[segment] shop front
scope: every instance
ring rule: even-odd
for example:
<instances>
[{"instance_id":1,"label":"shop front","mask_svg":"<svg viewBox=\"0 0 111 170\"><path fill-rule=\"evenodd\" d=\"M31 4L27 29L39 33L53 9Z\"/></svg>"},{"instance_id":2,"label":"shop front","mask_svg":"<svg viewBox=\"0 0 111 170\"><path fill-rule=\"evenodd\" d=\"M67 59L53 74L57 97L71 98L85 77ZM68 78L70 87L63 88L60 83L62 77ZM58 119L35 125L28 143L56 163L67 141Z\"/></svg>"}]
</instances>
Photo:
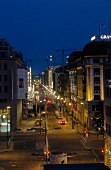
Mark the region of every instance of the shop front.
<instances>
[{"instance_id":1,"label":"shop front","mask_svg":"<svg viewBox=\"0 0 111 170\"><path fill-rule=\"evenodd\" d=\"M7 109L0 109L0 133L3 132L10 132L10 107L5 108Z\"/></svg>"}]
</instances>

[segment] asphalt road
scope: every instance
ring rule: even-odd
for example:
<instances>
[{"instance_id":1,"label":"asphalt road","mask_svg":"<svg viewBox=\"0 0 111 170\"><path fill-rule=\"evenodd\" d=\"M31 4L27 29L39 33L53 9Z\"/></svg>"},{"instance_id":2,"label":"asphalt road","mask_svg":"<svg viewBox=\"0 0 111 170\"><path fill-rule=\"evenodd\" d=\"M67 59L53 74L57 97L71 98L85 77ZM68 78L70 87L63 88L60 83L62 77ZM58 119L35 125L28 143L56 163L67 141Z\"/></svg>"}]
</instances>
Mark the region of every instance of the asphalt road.
<instances>
[{"instance_id":1,"label":"asphalt road","mask_svg":"<svg viewBox=\"0 0 111 170\"><path fill-rule=\"evenodd\" d=\"M103 154L101 154L100 149L100 148L104 146L104 140L99 138L99 140L97 140L97 138L95 134L91 134L85 143L83 140L83 135L81 132L81 131L80 127L77 129L76 125L74 129L72 129L72 123L69 116L69 120L66 125L60 125L60 120L56 119L55 118L55 115L52 113L50 113L48 117L48 125L49 129L48 132L48 136L49 146L51 151L65 152L70 153L76 153L73 157L69 157L68 159L68 163L80 163L86 162L84 163L95 162L103 162L104 158ZM65 117L63 117L63 120L65 120ZM54 118L55 120L54 122ZM77 132L78 129L78 133ZM80 130L80 134L79 132Z\"/></svg>"},{"instance_id":2,"label":"asphalt road","mask_svg":"<svg viewBox=\"0 0 111 170\"><path fill-rule=\"evenodd\" d=\"M26 170L41 170L42 168L43 162L43 158L41 157L36 157L32 156L30 152L26 152L27 151L23 152L13 152L0 154L0 167L2 167L7 170L23 170L21 169Z\"/></svg>"},{"instance_id":3,"label":"asphalt road","mask_svg":"<svg viewBox=\"0 0 111 170\"><path fill-rule=\"evenodd\" d=\"M76 153L72 156L68 156L68 163L82 163L103 162L103 156L100 152L99 149L104 146L104 142L100 137L97 141L96 135L92 134L88 137L86 144L83 140L83 137L81 131L81 126L77 127L75 126L73 130L72 128L71 119L72 118L68 117L68 121L66 125L60 125L60 120L56 118L54 114L54 110L56 109L54 105L50 106L49 106L48 110L47 121L48 130L47 132L49 147L51 151L67 152L68 154L74 152L72 153ZM6 169L12 170L12 169L16 170L20 169L29 170L42 170L42 166L45 160L44 156L32 156L31 154L36 152L39 153L43 154L45 142L45 134L41 134L36 132L28 132L24 130L33 126L36 118L29 119L23 122L21 127L24 131L25 132L15 133L13 140L14 144L13 146L13 150L8 152L0 152L0 166ZM62 114L62 120L65 120L65 116L64 118Z\"/></svg>"},{"instance_id":4,"label":"asphalt road","mask_svg":"<svg viewBox=\"0 0 111 170\"><path fill-rule=\"evenodd\" d=\"M36 152L35 151L42 153L43 153L43 151L45 143L45 136L41 134L40 136L40 134L36 134L36 131L34 134L33 132L29 134L20 134L19 137L16 133L16 137L15 135L13 140L14 142L13 150L15 151L19 150L17 151L23 150Z\"/></svg>"}]
</instances>

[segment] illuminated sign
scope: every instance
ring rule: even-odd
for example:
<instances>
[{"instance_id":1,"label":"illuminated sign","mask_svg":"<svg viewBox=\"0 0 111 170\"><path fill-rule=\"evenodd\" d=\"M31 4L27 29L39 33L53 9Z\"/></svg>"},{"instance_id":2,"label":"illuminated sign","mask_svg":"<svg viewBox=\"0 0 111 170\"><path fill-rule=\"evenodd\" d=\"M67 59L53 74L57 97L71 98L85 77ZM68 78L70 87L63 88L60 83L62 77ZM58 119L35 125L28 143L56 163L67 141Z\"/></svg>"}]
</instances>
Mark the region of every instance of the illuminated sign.
<instances>
[{"instance_id":1,"label":"illuminated sign","mask_svg":"<svg viewBox=\"0 0 111 170\"><path fill-rule=\"evenodd\" d=\"M94 37L91 37L91 41L95 40L96 38L96 36L92 36Z\"/></svg>"},{"instance_id":2,"label":"illuminated sign","mask_svg":"<svg viewBox=\"0 0 111 170\"><path fill-rule=\"evenodd\" d=\"M103 39L111 39L111 35L101 35L100 38Z\"/></svg>"},{"instance_id":3,"label":"illuminated sign","mask_svg":"<svg viewBox=\"0 0 111 170\"><path fill-rule=\"evenodd\" d=\"M24 83L23 78L19 78L19 88L23 88L24 87Z\"/></svg>"},{"instance_id":4,"label":"illuminated sign","mask_svg":"<svg viewBox=\"0 0 111 170\"><path fill-rule=\"evenodd\" d=\"M108 40L111 39L111 35L102 35L99 37L100 36L95 36L91 37L91 41L98 39L104 40Z\"/></svg>"}]
</instances>

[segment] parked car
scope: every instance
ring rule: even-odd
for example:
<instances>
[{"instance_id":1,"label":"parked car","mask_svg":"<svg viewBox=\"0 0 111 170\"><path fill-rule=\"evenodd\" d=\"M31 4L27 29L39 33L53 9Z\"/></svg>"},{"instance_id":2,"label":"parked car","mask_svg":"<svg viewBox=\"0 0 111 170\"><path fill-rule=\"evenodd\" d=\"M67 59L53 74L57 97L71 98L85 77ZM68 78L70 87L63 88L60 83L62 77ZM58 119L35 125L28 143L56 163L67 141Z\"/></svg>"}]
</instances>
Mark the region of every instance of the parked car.
<instances>
[{"instance_id":1,"label":"parked car","mask_svg":"<svg viewBox=\"0 0 111 170\"><path fill-rule=\"evenodd\" d=\"M36 119L35 124L35 126L40 126L42 121L42 119Z\"/></svg>"},{"instance_id":2,"label":"parked car","mask_svg":"<svg viewBox=\"0 0 111 170\"><path fill-rule=\"evenodd\" d=\"M59 115L55 117L58 119L62 119L61 115Z\"/></svg>"},{"instance_id":3,"label":"parked car","mask_svg":"<svg viewBox=\"0 0 111 170\"><path fill-rule=\"evenodd\" d=\"M28 109L28 113L31 113L35 111L32 109Z\"/></svg>"},{"instance_id":4,"label":"parked car","mask_svg":"<svg viewBox=\"0 0 111 170\"><path fill-rule=\"evenodd\" d=\"M58 116L59 114L59 112L57 111L55 111L55 116Z\"/></svg>"},{"instance_id":5,"label":"parked car","mask_svg":"<svg viewBox=\"0 0 111 170\"><path fill-rule=\"evenodd\" d=\"M28 117L34 117L34 113L28 113Z\"/></svg>"}]
</instances>

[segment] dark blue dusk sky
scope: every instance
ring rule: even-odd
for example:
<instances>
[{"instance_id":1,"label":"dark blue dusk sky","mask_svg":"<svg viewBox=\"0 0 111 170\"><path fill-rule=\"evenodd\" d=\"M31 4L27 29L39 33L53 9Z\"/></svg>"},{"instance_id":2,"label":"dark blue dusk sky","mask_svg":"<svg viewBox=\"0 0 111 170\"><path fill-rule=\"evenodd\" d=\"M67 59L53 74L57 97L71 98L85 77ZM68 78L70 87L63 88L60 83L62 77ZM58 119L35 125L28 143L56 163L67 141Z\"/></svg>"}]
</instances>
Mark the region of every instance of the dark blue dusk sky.
<instances>
[{"instance_id":1,"label":"dark blue dusk sky","mask_svg":"<svg viewBox=\"0 0 111 170\"><path fill-rule=\"evenodd\" d=\"M24 58L24 60L28 60L32 59L32 62L27 62L29 66L31 65L33 69L33 74L37 74L45 70L47 65L45 61L49 55L54 55L56 59L56 64L62 64L62 58L61 51L57 53L56 50L62 50L62 48L65 50L72 49L64 52L65 56L69 55L73 51L76 49L82 49L86 44L90 42L90 38L94 35L98 35L99 31L99 22L105 25L105 28L101 28L101 34L109 34L109 22L111 19L111 0L0 0L0 38L4 38L13 46L16 51L22 51Z\"/></svg>"}]
</instances>

